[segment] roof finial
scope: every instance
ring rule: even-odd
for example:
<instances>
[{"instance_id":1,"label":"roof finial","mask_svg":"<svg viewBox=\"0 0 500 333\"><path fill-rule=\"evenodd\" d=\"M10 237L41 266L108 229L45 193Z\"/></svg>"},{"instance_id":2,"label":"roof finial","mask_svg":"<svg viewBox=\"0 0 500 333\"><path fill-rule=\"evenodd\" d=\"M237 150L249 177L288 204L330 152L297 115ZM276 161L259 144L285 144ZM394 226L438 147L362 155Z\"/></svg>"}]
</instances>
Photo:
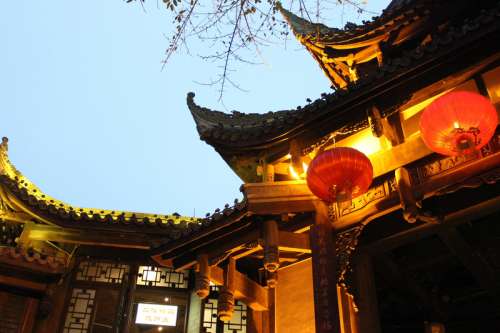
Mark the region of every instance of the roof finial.
<instances>
[{"instance_id":1,"label":"roof finial","mask_svg":"<svg viewBox=\"0 0 500 333\"><path fill-rule=\"evenodd\" d=\"M0 150L7 152L8 150L8 138L6 137L2 137L2 141L0 145Z\"/></svg>"}]
</instances>

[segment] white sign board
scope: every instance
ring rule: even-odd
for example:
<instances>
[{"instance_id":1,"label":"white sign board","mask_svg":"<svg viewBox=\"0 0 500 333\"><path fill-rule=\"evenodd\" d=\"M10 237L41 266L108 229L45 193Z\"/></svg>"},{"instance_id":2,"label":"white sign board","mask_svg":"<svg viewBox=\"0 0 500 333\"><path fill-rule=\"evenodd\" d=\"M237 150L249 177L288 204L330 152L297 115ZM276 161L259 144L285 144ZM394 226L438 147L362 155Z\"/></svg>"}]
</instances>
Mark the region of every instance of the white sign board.
<instances>
[{"instance_id":1,"label":"white sign board","mask_svg":"<svg viewBox=\"0 0 500 333\"><path fill-rule=\"evenodd\" d=\"M138 303L137 314L135 322L137 324L142 324L164 326L176 326L178 306L156 304Z\"/></svg>"}]
</instances>

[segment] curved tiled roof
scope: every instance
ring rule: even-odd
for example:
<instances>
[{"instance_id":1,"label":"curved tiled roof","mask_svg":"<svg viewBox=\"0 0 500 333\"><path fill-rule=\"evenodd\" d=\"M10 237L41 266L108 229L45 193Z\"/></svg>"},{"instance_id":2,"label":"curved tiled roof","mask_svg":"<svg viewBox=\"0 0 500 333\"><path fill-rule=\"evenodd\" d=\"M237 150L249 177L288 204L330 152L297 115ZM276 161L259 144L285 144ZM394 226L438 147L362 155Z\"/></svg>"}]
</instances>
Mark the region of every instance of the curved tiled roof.
<instances>
[{"instance_id":1,"label":"curved tiled roof","mask_svg":"<svg viewBox=\"0 0 500 333\"><path fill-rule=\"evenodd\" d=\"M476 18L465 20L460 26L448 26L440 31L433 31L430 42L407 51L400 57L385 60L384 64L375 72L362 77L356 82L351 84L344 90L337 90L332 93L322 94L320 98L302 107L300 106L295 109L259 114L255 113L249 114L234 111L230 114L212 110L197 105L194 101L194 93L189 93L187 97L187 103L196 123L200 138L216 148L222 155L224 151L233 152L242 152L283 144L284 141L308 131L311 136L320 135L316 140L320 140L325 133L311 133L317 130L308 124L320 121L324 123L325 119L334 119L346 112L351 112L348 118L353 119L357 116L364 118L364 107L359 114L352 114L352 109L347 110L346 106L353 101L362 99L366 102L373 97L373 91L405 77L410 72L416 75L420 75L419 68L438 59L442 59L446 61L449 56L458 50L462 50L473 41L484 36L492 37L500 27L500 1L495 7L487 11L482 11ZM481 51L494 53L499 43L494 43L490 49ZM330 128L329 131L334 131L345 125L345 122L336 128Z\"/></svg>"},{"instance_id":2,"label":"curved tiled roof","mask_svg":"<svg viewBox=\"0 0 500 333\"><path fill-rule=\"evenodd\" d=\"M57 258L51 256L43 255L20 248L8 247L0 247L0 261L9 264L18 263L31 269L36 270L48 271L50 273L63 273L65 269L65 263L61 260Z\"/></svg>"},{"instance_id":3,"label":"curved tiled roof","mask_svg":"<svg viewBox=\"0 0 500 333\"><path fill-rule=\"evenodd\" d=\"M109 229L124 232L136 232L156 235L165 239L176 239L193 234L206 228L224 218L230 219L246 210L246 201L240 202L236 200L233 206L227 205L223 210L217 209L213 214L209 214L204 218L184 217L177 214L165 215L86 208L75 207L53 198L44 193L28 179L19 172L10 162L7 155L7 140L5 137L0 147L0 184L19 201L10 204L14 206L22 204L21 210L33 216L35 220L44 223L54 224L67 227L91 229ZM4 201L11 201L8 194ZM2 194L7 195L0 191L0 203Z\"/></svg>"},{"instance_id":4,"label":"curved tiled roof","mask_svg":"<svg viewBox=\"0 0 500 333\"><path fill-rule=\"evenodd\" d=\"M367 39L373 38L381 33L398 29L401 25L405 24L424 14L424 10L427 5L432 4L432 0L421 1L411 0L400 0L398 1L392 1L390 5L384 10L380 16L373 17L371 21L363 21L363 24L358 25L350 22L345 25L344 29L332 28L320 23L313 23L294 14L278 4L278 8L284 16L291 27L295 35L300 38L306 38L312 41L317 41L326 44L352 44Z\"/></svg>"}]
</instances>

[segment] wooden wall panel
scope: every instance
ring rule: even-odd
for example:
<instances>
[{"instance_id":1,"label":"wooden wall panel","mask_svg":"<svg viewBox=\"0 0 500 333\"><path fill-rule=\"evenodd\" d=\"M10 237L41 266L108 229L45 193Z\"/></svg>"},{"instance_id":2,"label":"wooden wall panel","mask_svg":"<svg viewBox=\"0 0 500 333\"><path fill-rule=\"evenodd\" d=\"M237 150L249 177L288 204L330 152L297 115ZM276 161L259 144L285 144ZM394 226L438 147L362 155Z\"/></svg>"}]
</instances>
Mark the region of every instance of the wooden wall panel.
<instances>
[{"instance_id":1,"label":"wooden wall panel","mask_svg":"<svg viewBox=\"0 0 500 333\"><path fill-rule=\"evenodd\" d=\"M278 271L278 284L276 290L276 332L290 332L315 333L315 325L314 304L312 274L312 265L311 258L300 263L285 268Z\"/></svg>"}]
</instances>

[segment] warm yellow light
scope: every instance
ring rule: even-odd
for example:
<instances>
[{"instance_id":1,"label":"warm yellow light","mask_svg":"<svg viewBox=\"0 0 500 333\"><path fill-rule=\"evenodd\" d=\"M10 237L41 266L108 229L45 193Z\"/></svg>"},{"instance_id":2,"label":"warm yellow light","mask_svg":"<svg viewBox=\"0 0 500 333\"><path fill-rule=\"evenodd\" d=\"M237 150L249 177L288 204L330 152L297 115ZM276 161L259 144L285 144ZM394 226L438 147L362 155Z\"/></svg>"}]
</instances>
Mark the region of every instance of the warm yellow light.
<instances>
[{"instance_id":1,"label":"warm yellow light","mask_svg":"<svg viewBox=\"0 0 500 333\"><path fill-rule=\"evenodd\" d=\"M158 331L162 331L163 329L163 327L159 326L158 329Z\"/></svg>"},{"instance_id":2,"label":"warm yellow light","mask_svg":"<svg viewBox=\"0 0 500 333\"><path fill-rule=\"evenodd\" d=\"M170 298L169 300L169 297L165 297L164 300L165 302L169 302Z\"/></svg>"},{"instance_id":3,"label":"warm yellow light","mask_svg":"<svg viewBox=\"0 0 500 333\"><path fill-rule=\"evenodd\" d=\"M380 140L372 135L371 130L365 130L354 135L350 138L347 138L351 141L349 146L358 150L366 155L371 155L377 152L381 149Z\"/></svg>"},{"instance_id":4,"label":"warm yellow light","mask_svg":"<svg viewBox=\"0 0 500 333\"><path fill-rule=\"evenodd\" d=\"M455 121L453 125L455 129L459 129L460 127L459 123L457 122L459 121Z\"/></svg>"},{"instance_id":5,"label":"warm yellow light","mask_svg":"<svg viewBox=\"0 0 500 333\"><path fill-rule=\"evenodd\" d=\"M308 167L308 165L304 162L302 162L303 170L304 174L307 173Z\"/></svg>"},{"instance_id":6,"label":"warm yellow light","mask_svg":"<svg viewBox=\"0 0 500 333\"><path fill-rule=\"evenodd\" d=\"M298 173L297 173L291 164L289 166L289 170L292 177L296 179L300 179L300 177Z\"/></svg>"}]
</instances>

